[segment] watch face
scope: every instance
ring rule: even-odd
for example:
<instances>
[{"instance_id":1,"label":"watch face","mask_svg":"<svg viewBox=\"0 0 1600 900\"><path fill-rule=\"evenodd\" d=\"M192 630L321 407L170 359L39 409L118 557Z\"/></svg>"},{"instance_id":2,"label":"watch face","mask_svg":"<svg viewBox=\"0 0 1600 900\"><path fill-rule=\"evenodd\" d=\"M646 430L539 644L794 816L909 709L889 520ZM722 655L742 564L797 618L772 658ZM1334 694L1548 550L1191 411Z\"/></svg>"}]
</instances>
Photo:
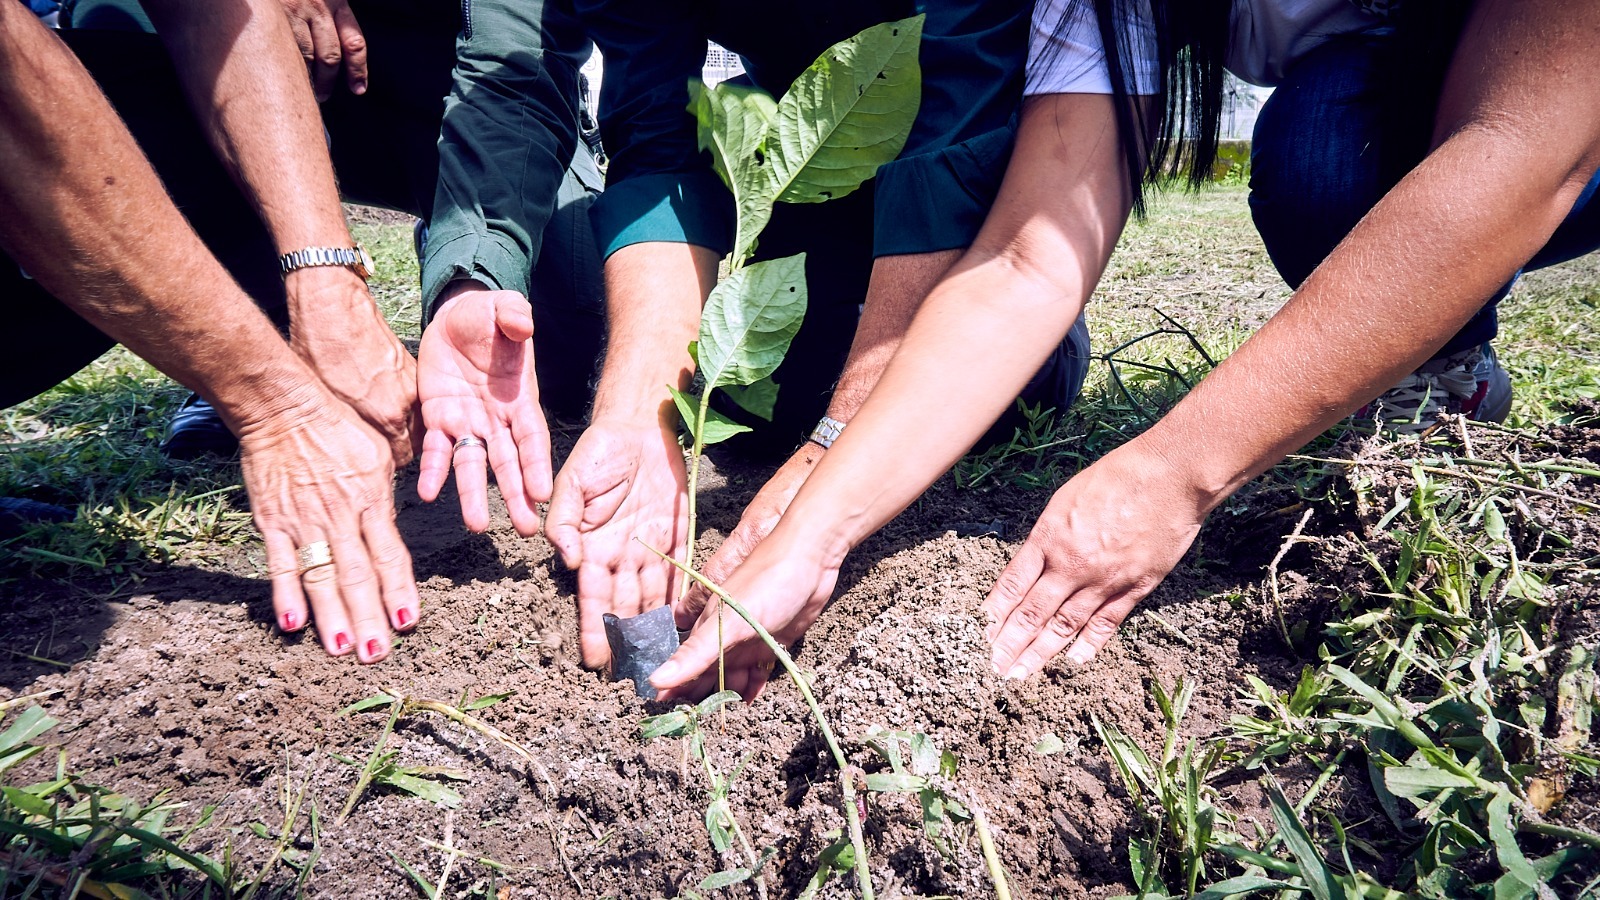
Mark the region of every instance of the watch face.
<instances>
[{"instance_id":1,"label":"watch face","mask_svg":"<svg viewBox=\"0 0 1600 900\"><path fill-rule=\"evenodd\" d=\"M358 244L354 248L359 259L357 270L363 279L370 278L374 271L375 267L371 258L362 246Z\"/></svg>"}]
</instances>

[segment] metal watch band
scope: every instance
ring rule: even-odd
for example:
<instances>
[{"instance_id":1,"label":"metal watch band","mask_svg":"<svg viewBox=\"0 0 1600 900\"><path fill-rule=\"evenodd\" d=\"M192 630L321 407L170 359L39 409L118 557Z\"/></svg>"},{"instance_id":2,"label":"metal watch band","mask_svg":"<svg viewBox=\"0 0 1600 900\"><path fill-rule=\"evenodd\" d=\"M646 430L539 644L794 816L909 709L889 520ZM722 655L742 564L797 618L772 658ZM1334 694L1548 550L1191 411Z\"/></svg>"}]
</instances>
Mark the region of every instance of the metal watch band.
<instances>
[{"instance_id":1,"label":"metal watch band","mask_svg":"<svg viewBox=\"0 0 1600 900\"><path fill-rule=\"evenodd\" d=\"M364 279L370 277L372 267L370 259L360 246L350 248L312 247L290 252L279 257L281 273L285 275L300 269L325 266L349 267Z\"/></svg>"},{"instance_id":2,"label":"metal watch band","mask_svg":"<svg viewBox=\"0 0 1600 900\"><path fill-rule=\"evenodd\" d=\"M843 422L824 415L814 427L808 439L826 449L831 448L833 442L837 440L845 426Z\"/></svg>"}]
</instances>

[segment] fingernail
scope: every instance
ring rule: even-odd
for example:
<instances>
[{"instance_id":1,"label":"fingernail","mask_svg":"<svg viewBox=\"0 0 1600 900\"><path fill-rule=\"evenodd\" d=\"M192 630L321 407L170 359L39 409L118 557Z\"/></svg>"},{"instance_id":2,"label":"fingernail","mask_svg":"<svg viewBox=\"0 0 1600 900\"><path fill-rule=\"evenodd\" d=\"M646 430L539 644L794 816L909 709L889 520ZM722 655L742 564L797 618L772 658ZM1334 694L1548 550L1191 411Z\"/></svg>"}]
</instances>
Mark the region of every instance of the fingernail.
<instances>
[{"instance_id":1,"label":"fingernail","mask_svg":"<svg viewBox=\"0 0 1600 900\"><path fill-rule=\"evenodd\" d=\"M1076 666L1082 666L1091 660L1094 655L1094 651L1090 648L1079 646L1075 646L1067 653L1067 661Z\"/></svg>"},{"instance_id":2,"label":"fingernail","mask_svg":"<svg viewBox=\"0 0 1600 900\"><path fill-rule=\"evenodd\" d=\"M1026 669L1019 664L1012 667L1010 671L1005 675L1006 680L1022 680L1026 678L1028 674Z\"/></svg>"},{"instance_id":3,"label":"fingernail","mask_svg":"<svg viewBox=\"0 0 1600 900\"><path fill-rule=\"evenodd\" d=\"M378 657L382 652L382 648L380 642L376 639L369 639L366 645L367 655L370 657Z\"/></svg>"},{"instance_id":4,"label":"fingernail","mask_svg":"<svg viewBox=\"0 0 1600 900\"><path fill-rule=\"evenodd\" d=\"M338 632L334 638L334 643L336 651L340 653L346 652L352 648L352 642L348 635L342 632Z\"/></svg>"},{"instance_id":5,"label":"fingernail","mask_svg":"<svg viewBox=\"0 0 1600 900\"><path fill-rule=\"evenodd\" d=\"M296 616L293 612L285 612L281 618L281 626L284 631L289 632L294 631L298 624L298 620Z\"/></svg>"},{"instance_id":6,"label":"fingernail","mask_svg":"<svg viewBox=\"0 0 1600 900\"><path fill-rule=\"evenodd\" d=\"M399 628L408 628L413 621L411 612L408 609L402 608L396 612L396 620Z\"/></svg>"}]
</instances>

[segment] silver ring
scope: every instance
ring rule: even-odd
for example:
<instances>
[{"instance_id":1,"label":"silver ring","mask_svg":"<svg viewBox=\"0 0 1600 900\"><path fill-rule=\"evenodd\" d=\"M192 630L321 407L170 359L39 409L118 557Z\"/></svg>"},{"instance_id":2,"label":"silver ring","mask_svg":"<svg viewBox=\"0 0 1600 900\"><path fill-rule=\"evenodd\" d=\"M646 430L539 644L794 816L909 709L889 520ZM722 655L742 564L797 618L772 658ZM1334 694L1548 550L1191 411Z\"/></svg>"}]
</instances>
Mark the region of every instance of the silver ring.
<instances>
[{"instance_id":1,"label":"silver ring","mask_svg":"<svg viewBox=\"0 0 1600 900\"><path fill-rule=\"evenodd\" d=\"M330 546L327 541L320 540L296 549L296 555L298 567L297 574L302 575L309 570L333 564L333 558Z\"/></svg>"},{"instance_id":2,"label":"silver ring","mask_svg":"<svg viewBox=\"0 0 1600 900\"><path fill-rule=\"evenodd\" d=\"M455 440L453 448L453 454L466 447L474 447L485 448L487 444L481 439L472 435L465 435Z\"/></svg>"}]
</instances>

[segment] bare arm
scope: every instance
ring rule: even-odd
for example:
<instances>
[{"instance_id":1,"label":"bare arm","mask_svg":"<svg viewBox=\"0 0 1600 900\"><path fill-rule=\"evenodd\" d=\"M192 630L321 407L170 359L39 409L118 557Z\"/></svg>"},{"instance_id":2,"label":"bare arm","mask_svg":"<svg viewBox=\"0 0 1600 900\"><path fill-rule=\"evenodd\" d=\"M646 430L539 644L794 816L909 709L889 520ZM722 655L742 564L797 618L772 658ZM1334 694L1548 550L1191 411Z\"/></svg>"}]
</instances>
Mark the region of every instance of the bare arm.
<instances>
[{"instance_id":1,"label":"bare arm","mask_svg":"<svg viewBox=\"0 0 1600 900\"><path fill-rule=\"evenodd\" d=\"M53 294L107 333L212 401L241 440L244 476L256 522L265 539L279 625L288 632L305 627L314 609L324 645L332 654L355 652L363 662L377 662L389 653L389 625L407 629L417 622L418 602L408 554L393 525L392 468L380 438L331 395L212 257L170 201L138 148L93 81L71 53L20 4L0 3L0 134L0 209L0 243ZM335 564L297 575L294 548L322 540L331 543Z\"/></svg>"},{"instance_id":2,"label":"bare arm","mask_svg":"<svg viewBox=\"0 0 1600 900\"><path fill-rule=\"evenodd\" d=\"M219 0L202 4L178 0L147 0L146 6L170 52L201 123L216 150L255 205L281 254L308 247L351 247L317 104L280 0ZM388 328L361 278L346 267L317 267L293 272L284 280L290 307L293 345L331 389L389 437L397 462L408 461L421 430L412 429L416 400L416 364Z\"/></svg>"},{"instance_id":3,"label":"bare arm","mask_svg":"<svg viewBox=\"0 0 1600 900\"><path fill-rule=\"evenodd\" d=\"M796 639L821 611L846 552L906 506L970 447L1028 381L1071 327L1103 271L1133 202L1118 149L1111 97L1096 95L1056 95L1026 102L1013 157L997 201L976 242L929 295L875 389L793 500L778 526L725 584L783 641ZM693 681L717 660L718 629L703 618L683 650L652 679L656 686L698 693ZM765 676L758 664L763 650L742 646L728 652L729 685L749 695ZM730 649L751 634L743 621L729 617L721 626Z\"/></svg>"}]
</instances>

